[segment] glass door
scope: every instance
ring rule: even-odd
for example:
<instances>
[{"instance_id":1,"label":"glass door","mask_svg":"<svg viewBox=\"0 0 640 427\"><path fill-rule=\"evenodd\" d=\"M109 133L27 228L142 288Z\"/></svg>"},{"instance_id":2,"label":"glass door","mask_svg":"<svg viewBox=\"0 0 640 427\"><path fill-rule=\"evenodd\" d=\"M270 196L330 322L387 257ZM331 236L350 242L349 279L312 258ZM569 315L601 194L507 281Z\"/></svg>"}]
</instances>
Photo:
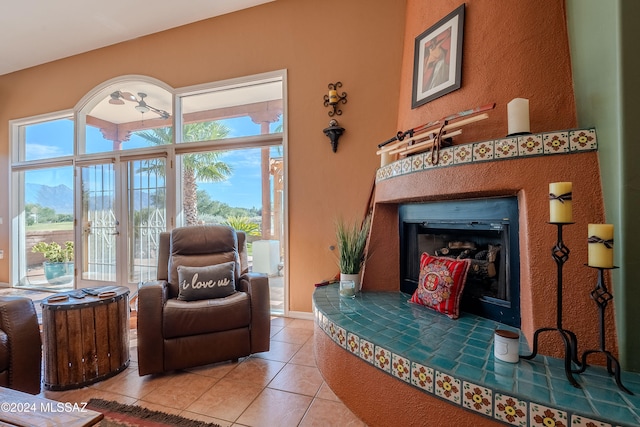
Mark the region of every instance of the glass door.
<instances>
[{"instance_id":1,"label":"glass door","mask_svg":"<svg viewBox=\"0 0 640 427\"><path fill-rule=\"evenodd\" d=\"M81 209L78 240L79 246L76 251L79 287L86 287L118 283L117 273L118 245L121 231L117 188L115 162L105 164L83 165L78 168L79 185L77 185L79 193L77 198L80 202Z\"/></svg>"},{"instance_id":2,"label":"glass door","mask_svg":"<svg viewBox=\"0 0 640 427\"><path fill-rule=\"evenodd\" d=\"M76 254L78 273L78 287L90 287L119 284L135 288L138 282L156 278L159 233L166 230L166 158L124 160L101 164L82 165L78 167L78 185L81 210L77 239L79 246Z\"/></svg>"}]
</instances>

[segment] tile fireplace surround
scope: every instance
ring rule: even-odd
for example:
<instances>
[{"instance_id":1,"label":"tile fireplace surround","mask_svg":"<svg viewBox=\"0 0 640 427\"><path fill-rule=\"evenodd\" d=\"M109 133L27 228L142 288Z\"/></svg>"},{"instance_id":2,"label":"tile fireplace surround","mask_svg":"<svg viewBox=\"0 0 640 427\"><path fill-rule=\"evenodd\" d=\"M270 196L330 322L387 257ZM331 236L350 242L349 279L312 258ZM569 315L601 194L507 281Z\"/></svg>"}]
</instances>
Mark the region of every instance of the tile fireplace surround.
<instances>
[{"instance_id":1,"label":"tile fireplace surround","mask_svg":"<svg viewBox=\"0 0 640 427\"><path fill-rule=\"evenodd\" d=\"M380 422L379 413L410 423L410 415L432 417L431 423L417 421L417 425L446 425L587 426L607 427L640 425L640 374L622 372L622 382L636 394L632 397L620 391L602 366L590 366L584 374L574 375L583 388L573 388L564 377L563 360L558 358L558 342L552 338L544 342L536 359L512 364L496 361L493 357L493 332L496 328L513 329L467 313L455 321L407 302L408 295L399 292L399 241L392 231L398 227L397 206L404 203L517 195L520 207L521 295L522 316L521 353L528 351L527 340L537 328L555 325L555 305L555 266L549 254L555 235L548 225L548 182L573 181L575 230L567 240L573 260L565 268L564 306L569 303L564 326L578 335L579 352L598 347L594 303L587 296L595 284L590 271L579 260L586 257L586 229L582 240L580 226L604 219L597 158L595 129L578 129L521 136L454 146L441 150L439 164L432 165L430 153L417 154L382 167L377 171L375 203L369 247L372 252L363 274L363 291L354 301L338 298L336 285L317 289L314 294L317 360L327 382L353 411L372 426ZM615 349L615 329L611 307L608 311L607 349Z\"/></svg>"}]
</instances>

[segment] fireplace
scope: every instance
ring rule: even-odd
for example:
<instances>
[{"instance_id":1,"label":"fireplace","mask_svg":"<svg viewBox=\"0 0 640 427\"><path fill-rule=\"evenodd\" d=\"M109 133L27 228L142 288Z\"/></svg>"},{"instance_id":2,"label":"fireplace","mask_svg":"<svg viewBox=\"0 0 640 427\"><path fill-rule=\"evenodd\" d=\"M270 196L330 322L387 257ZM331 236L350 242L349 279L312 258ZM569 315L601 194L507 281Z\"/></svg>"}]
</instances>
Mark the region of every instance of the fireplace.
<instances>
[{"instance_id":1,"label":"fireplace","mask_svg":"<svg viewBox=\"0 0 640 427\"><path fill-rule=\"evenodd\" d=\"M519 328L520 324L520 302L518 233L518 203L516 197L506 197L472 200L462 200L404 204L399 206L400 238L400 290L411 295L417 288L420 270L420 256L424 251L432 255L459 259L470 259L471 264L461 302L461 311L471 313Z\"/></svg>"}]
</instances>

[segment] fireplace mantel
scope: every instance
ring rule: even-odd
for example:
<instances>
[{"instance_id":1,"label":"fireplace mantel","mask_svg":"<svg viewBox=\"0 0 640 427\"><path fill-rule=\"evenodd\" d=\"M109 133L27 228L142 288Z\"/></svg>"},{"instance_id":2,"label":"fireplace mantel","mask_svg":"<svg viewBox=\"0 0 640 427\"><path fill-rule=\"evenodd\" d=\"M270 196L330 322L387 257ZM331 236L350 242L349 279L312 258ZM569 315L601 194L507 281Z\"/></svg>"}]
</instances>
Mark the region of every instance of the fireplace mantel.
<instances>
[{"instance_id":1,"label":"fireplace mantel","mask_svg":"<svg viewBox=\"0 0 640 427\"><path fill-rule=\"evenodd\" d=\"M439 161L434 164L431 153L426 152L404 158L382 167L377 171L376 182L402 175L440 167L455 166L483 162L506 160L522 157L573 153L597 150L597 141L595 128L559 131L510 137L449 147L440 150Z\"/></svg>"},{"instance_id":2,"label":"fireplace mantel","mask_svg":"<svg viewBox=\"0 0 640 427\"><path fill-rule=\"evenodd\" d=\"M598 348L597 308L588 295L597 281L596 272L584 266L587 260L587 224L605 222L604 208L597 152L596 129L578 129L527 135L453 146L441 150L439 164L432 164L430 152L407 157L380 168L377 173L368 257L363 273L362 286L364 291L398 291L400 278L400 255L398 225L398 208L400 204L449 200L517 196L519 210L520 300L522 320L521 329L528 342L532 342L534 330L555 325L556 265L551 256L551 249L556 242L555 228L549 224L548 184L552 182L573 181L573 208L575 224L565 227L564 240L572 252L564 268L565 328L576 332L580 348ZM561 357L562 342L559 337L549 336L542 340L539 351L545 355ZM607 347L617 354L617 344L613 308L607 311Z\"/></svg>"}]
</instances>

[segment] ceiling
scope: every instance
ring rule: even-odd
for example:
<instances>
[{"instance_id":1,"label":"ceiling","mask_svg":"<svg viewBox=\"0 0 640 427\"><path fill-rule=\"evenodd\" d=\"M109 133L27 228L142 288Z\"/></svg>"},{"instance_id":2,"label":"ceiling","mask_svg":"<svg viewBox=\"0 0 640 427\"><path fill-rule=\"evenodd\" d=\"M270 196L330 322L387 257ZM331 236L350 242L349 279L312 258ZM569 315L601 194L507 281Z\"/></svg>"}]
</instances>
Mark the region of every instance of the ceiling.
<instances>
[{"instance_id":1,"label":"ceiling","mask_svg":"<svg viewBox=\"0 0 640 427\"><path fill-rule=\"evenodd\" d=\"M8 0L0 17L0 76L5 74L161 31L269 2L275 0L190 0L185 3L174 0L156 0L152 1L132 0L111 0L107 1L87 0Z\"/></svg>"}]
</instances>

